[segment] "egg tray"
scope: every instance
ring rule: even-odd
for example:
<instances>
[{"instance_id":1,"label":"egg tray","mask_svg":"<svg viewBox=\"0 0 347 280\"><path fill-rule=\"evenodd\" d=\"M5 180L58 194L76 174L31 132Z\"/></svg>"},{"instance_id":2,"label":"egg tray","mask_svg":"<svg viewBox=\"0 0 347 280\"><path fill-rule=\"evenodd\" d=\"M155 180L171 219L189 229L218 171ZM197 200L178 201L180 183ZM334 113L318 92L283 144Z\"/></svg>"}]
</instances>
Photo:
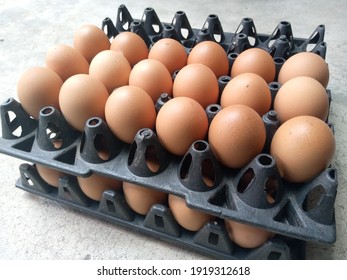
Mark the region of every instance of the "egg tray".
<instances>
[{"instance_id":1,"label":"egg tray","mask_svg":"<svg viewBox=\"0 0 347 280\"><path fill-rule=\"evenodd\" d=\"M261 227L285 236L311 242L334 243L336 236L334 209L337 187L337 171L330 166L310 182L299 184L290 184L280 178L274 159L267 153L258 154L247 166L239 170L229 169L219 164L209 146L208 142L202 140L194 142L184 157L175 156L167 152L161 145L155 133L149 129L140 129L131 145L122 142L113 135L104 121L97 117L89 119L86 123L84 134L71 128L60 112L53 107L46 107L41 110L38 122L30 117L15 99L11 98L0 106L2 125L2 138L0 138L0 152L34 163L38 163L75 176L88 177L92 172L141 185L185 198L187 205L222 219L231 219ZM149 167L149 151L155 151L156 164L160 167L154 172ZM269 136L274 125L268 118L263 118ZM267 183L269 178L277 183L275 188L268 188ZM13 135L20 126L22 135ZM207 177L213 184L206 182ZM274 199L269 201L269 195ZM16 116L11 120L10 115Z\"/></svg>"},{"instance_id":2,"label":"egg tray","mask_svg":"<svg viewBox=\"0 0 347 280\"><path fill-rule=\"evenodd\" d=\"M336 170L330 166L310 182L299 184L292 184L280 179L274 159L268 153L270 141L279 124L274 111L269 111L263 118L267 133L267 143L262 154L258 155L251 163L239 170L231 170L220 165L211 151L208 142L202 140L194 143L184 157L173 156L163 149L154 132L148 129L140 130L131 145L123 143L114 137L105 122L98 118L92 118L86 122L85 130L82 134L72 129L58 110L51 106L41 109L39 122L29 116L15 99L10 98L1 105L2 136L0 140L0 152L36 164L41 164L64 172L70 175L88 177L92 172L184 197L188 206L213 215L219 219L230 219L265 228L278 234L270 242L269 252L282 252L280 256L302 258L302 253L289 253L285 250L272 248L279 238L282 245L284 239L291 244L289 252L302 245L302 241L322 243L333 243L336 239L334 205L338 183ZM249 47L255 46L267 49L273 55L278 71L286 58L297 52L306 51L310 47L313 52L325 57L324 26L320 24L308 39L293 38L290 23L282 21L270 36L257 33L252 19L248 18L243 19L235 33L224 32L216 15L209 15L202 29L192 29L185 13L180 11L176 13L171 24L161 23L153 8L146 8L142 20L134 20L125 6L121 5L118 10L117 19L115 26L110 18L103 19L102 26L110 39L126 29L141 35L149 46L157 40L164 37L177 38L187 48L187 52L200 40L217 40L226 49L231 66L237 54ZM30 168L25 168L25 177L21 166L21 177L17 182L17 187L75 207L85 212L140 231L162 238L223 258L265 258L257 253L260 248L252 250L242 250L238 254L240 248L232 243L232 250L211 248L211 243L203 248L194 241L193 233L187 233L190 239L182 236L186 236L185 230L181 229L182 234L178 237L169 233L151 229L136 221L143 219L134 214L134 220L130 221L123 217L114 218L114 212L107 216L100 209L101 205L113 205L102 201L98 207L95 201L86 206L57 193L56 188L47 192L42 189L38 190L26 181L34 182L36 177L31 179ZM153 172L148 165L148 151L153 151L153 147L156 152L156 160L160 168ZM219 110L218 105L210 105L206 111L210 120ZM281 85L275 81L269 84L273 97ZM275 179L276 189L269 189L266 183L268 178ZM218 83L221 91L228 80L222 76ZM169 211L162 205L156 205L153 211ZM155 214L153 220L159 219L161 225L164 218L157 218L159 214ZM213 180L212 187L206 180L206 176ZM120 199L124 205L124 197L116 195ZM213 222L207 227L216 227ZM327 89L327 93L331 98L331 92ZM169 229L175 228L170 224Z\"/></svg>"},{"instance_id":3,"label":"egg tray","mask_svg":"<svg viewBox=\"0 0 347 280\"><path fill-rule=\"evenodd\" d=\"M298 240L285 237L279 235L267 241L262 245L254 249L246 249L238 246L232 242L229 238L222 219L218 219L207 223L197 232L192 232L184 229L174 219L168 206L161 204L154 204L146 216L140 215L131 210L126 201L122 192L117 192L110 190L105 191L102 196L101 201L97 202L84 195L79 186L75 176L65 176L60 178L58 188L49 185L41 178L36 169L35 165L24 163L20 165L20 176L16 183L16 187L26 191L49 199L95 217L129 229L133 231L163 240L193 251L218 259L225 259L244 260L248 259L267 260L296 260L305 258L305 242Z\"/></svg>"}]
</instances>

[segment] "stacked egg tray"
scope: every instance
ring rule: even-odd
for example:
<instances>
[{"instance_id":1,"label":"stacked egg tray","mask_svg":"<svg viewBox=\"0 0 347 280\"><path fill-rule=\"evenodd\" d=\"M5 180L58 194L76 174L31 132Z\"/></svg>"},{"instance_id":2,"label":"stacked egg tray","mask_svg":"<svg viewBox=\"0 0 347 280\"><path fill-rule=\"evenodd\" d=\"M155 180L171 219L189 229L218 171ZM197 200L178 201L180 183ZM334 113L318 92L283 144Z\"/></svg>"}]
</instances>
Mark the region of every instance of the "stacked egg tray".
<instances>
[{"instance_id":1,"label":"stacked egg tray","mask_svg":"<svg viewBox=\"0 0 347 280\"><path fill-rule=\"evenodd\" d=\"M20 165L20 175L15 187L58 202L118 225L159 238L212 257L222 259L304 259L306 241L318 243L334 243L336 238L334 207L338 183L336 170L330 166L311 181L300 184L289 183L279 178L275 161L268 152L269 142L262 152L242 169L232 170L219 164L206 141L196 141L183 157L175 156L167 152L161 145L154 131L145 128L138 131L132 144L123 143L112 134L104 121L97 117L87 120L83 134L70 127L60 112L53 107L42 108L38 121L29 116L15 99L10 98L1 105L2 135L0 139L0 152L30 162ZM281 22L271 35L258 34L251 18L243 19L235 33L224 32L217 15L210 15L201 29L191 28L185 12L177 11L171 23L161 23L154 9L146 8L141 20L134 20L126 7L122 4L118 9L116 24L109 17L103 20L102 27L109 39L124 31L136 32L150 45L162 37L177 38L188 50L201 40L217 40L227 51L231 66L237 54L250 47L260 47L269 51L277 64L278 70L287 58L298 52L310 50L325 58L324 26L320 24L308 39L293 38L290 22ZM168 205L155 204L146 216L138 215L127 205L123 193L109 190L105 191L100 202L92 200L82 193L75 176L88 177L92 172L184 197L188 206L213 215L216 219L208 223L197 232L186 231L175 221ZM275 237L255 249L242 248L231 241L224 226L223 219L230 219L263 228L276 233ZM37 173L36 163L67 173L60 179L59 188L48 185ZM271 139L279 124L275 111L269 111L263 118L267 133L267 139ZM274 201L269 202L264 187L266 180L271 176L277 178L278 184ZM147 161L147 151L155 147L159 170L151 171ZM211 105L205 110L211 120L219 109L217 105ZM204 172L212 174L213 186L207 185L204 179ZM274 97L280 86L275 80L269 86ZM221 91L228 80L222 76L219 80ZM108 158L98 156L101 151L105 155L105 144ZM204 171L206 160L211 168ZM158 109L162 100L157 100ZM54 145L59 140L60 146Z\"/></svg>"}]
</instances>

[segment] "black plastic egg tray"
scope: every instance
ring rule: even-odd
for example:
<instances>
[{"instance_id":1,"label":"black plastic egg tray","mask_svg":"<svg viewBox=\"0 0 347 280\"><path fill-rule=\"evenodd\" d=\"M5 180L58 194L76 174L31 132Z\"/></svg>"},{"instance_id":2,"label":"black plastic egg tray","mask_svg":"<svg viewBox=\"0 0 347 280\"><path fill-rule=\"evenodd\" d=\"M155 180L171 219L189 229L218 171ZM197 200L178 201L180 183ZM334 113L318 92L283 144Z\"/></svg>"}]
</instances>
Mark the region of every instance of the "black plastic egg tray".
<instances>
[{"instance_id":1,"label":"black plastic egg tray","mask_svg":"<svg viewBox=\"0 0 347 280\"><path fill-rule=\"evenodd\" d=\"M301 184L291 184L280 178L274 159L268 154L269 142L279 124L274 111L269 111L263 118L267 131L268 142L263 151L244 168L237 170L227 168L219 164L205 140L195 141L184 157L171 155L162 147L154 131L147 129L140 129L131 145L122 142L113 135L104 121L97 117L87 120L83 134L71 128L59 111L52 107L42 108L38 122L30 117L15 99L10 98L1 105L2 135L0 139L0 152L30 162L20 165L20 177L16 183L17 187L27 191L79 209L83 212L125 227L151 235L216 258L227 259L303 259L305 255L305 242L334 243L336 238L334 207L338 183L336 170L330 166L311 181ZM258 35L253 22L250 18L243 19L236 33L225 33L216 15L209 15L202 29L192 29L184 12L176 12L172 23L161 23L154 9L146 8L142 20L134 20L125 6L121 5L118 9L116 25L107 17L102 23L102 27L110 38L126 30L139 33L149 46L158 39L164 37L177 38L189 49L200 40L214 40L218 37L229 56L231 64L236 54L250 47L255 46L267 49L279 64L296 52L311 50L325 57L324 26L319 26L308 39L293 38L289 22L281 22L271 35ZM94 201L85 196L77 184L76 176L88 177L92 172L131 182L185 198L189 207L214 215L217 219L208 223L198 232L191 232L180 227L173 217L167 204L155 204L146 216L138 215L127 205L122 192L105 191L100 202ZM263 245L254 249L240 248L229 239L223 223L223 219L230 219L264 228L277 234ZM61 177L59 188L50 186L38 174L34 164L41 164L64 172L68 176ZM148 166L148 149L156 152L156 161L159 167L155 172ZM213 104L205 110L211 120L218 111L219 106ZM280 86L275 80L269 86L274 97ZM268 178L275 182L275 188L267 188ZM225 77L220 78L220 91L226 83ZM207 183L206 175L213 184Z\"/></svg>"}]
</instances>

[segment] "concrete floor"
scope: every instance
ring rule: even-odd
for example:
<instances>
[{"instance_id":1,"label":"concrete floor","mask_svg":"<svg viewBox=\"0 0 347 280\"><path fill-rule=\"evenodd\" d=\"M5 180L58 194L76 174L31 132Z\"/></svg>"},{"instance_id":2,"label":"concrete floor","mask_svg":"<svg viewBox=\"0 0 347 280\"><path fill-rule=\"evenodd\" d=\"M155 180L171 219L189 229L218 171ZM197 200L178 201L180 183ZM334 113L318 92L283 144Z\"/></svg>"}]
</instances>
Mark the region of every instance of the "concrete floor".
<instances>
[{"instance_id":1,"label":"concrete floor","mask_svg":"<svg viewBox=\"0 0 347 280\"><path fill-rule=\"evenodd\" d=\"M58 43L71 44L74 30L83 23L100 24L105 17L116 18L116 12L119 4L125 4L134 18L141 18L144 8L153 6L162 21L170 22L175 12L179 10L185 11L193 27L201 27L208 14L218 14L225 31L235 31L242 18L252 17L259 33L270 34L281 20L285 20L291 22L294 36L307 38L320 23L326 26L325 40L328 46L326 60L329 64L331 75L329 86L333 96L330 121L335 124L335 132L337 143L337 150L333 165L338 171L339 188L335 208L337 239L334 245L324 245L308 244L307 259L347 259L347 241L346 236L347 226L347 194L346 181L347 177L346 142L347 82L345 78L346 68L347 38L343 29L347 22L345 15L347 8L347 2L343 0L327 1L322 0L268 1L243 0L225 1L189 1L185 0L165 1L90 1L86 1L0 0L0 102L16 95L16 84L19 76L23 71L32 66L43 65L45 54L49 47ZM113 225L88 216L52 201L29 194L14 187L15 182L19 175L18 166L23 161L0 154L0 259L204 259L208 257Z\"/></svg>"}]
</instances>

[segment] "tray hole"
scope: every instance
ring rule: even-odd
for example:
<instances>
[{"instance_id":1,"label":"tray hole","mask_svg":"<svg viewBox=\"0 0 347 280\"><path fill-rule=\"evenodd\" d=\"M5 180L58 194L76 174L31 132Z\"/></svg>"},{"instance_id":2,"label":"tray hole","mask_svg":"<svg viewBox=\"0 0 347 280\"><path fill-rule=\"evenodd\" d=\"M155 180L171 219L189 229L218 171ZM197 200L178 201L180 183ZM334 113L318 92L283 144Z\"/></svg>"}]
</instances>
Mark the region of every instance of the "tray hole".
<instances>
[{"instance_id":1,"label":"tray hole","mask_svg":"<svg viewBox=\"0 0 347 280\"><path fill-rule=\"evenodd\" d=\"M188 178L188 173L190 169L192 161L192 157L190 153L188 153L185 157L182 164L180 171L180 178L183 180Z\"/></svg>"},{"instance_id":2,"label":"tray hole","mask_svg":"<svg viewBox=\"0 0 347 280\"><path fill-rule=\"evenodd\" d=\"M46 133L49 139L53 145L55 149L58 149L62 147L63 143L63 141L61 137L60 131L55 124L51 123L49 123L46 128Z\"/></svg>"},{"instance_id":3,"label":"tray hole","mask_svg":"<svg viewBox=\"0 0 347 280\"><path fill-rule=\"evenodd\" d=\"M8 111L5 116L5 118L9 126L11 126L11 131L14 127L16 128L12 131L11 132L13 136L18 137L18 138L22 136L23 130L21 125L15 126L15 122L17 121L17 115L12 111Z\"/></svg>"},{"instance_id":4,"label":"tray hole","mask_svg":"<svg viewBox=\"0 0 347 280\"><path fill-rule=\"evenodd\" d=\"M328 175L330 179L335 181L336 179L336 170L335 169L331 169L330 171L329 169Z\"/></svg>"},{"instance_id":5,"label":"tray hole","mask_svg":"<svg viewBox=\"0 0 347 280\"><path fill-rule=\"evenodd\" d=\"M270 260L279 260L282 254L281 252L273 251L272 250L269 254L267 259Z\"/></svg>"},{"instance_id":6,"label":"tray hole","mask_svg":"<svg viewBox=\"0 0 347 280\"><path fill-rule=\"evenodd\" d=\"M255 176L254 170L252 168L248 168L241 177L237 186L237 191L240 193L244 193L249 186L252 182L254 180Z\"/></svg>"},{"instance_id":7,"label":"tray hole","mask_svg":"<svg viewBox=\"0 0 347 280\"><path fill-rule=\"evenodd\" d=\"M218 245L219 239L219 235L215 233L211 232L208 237L208 243L214 245L214 246Z\"/></svg>"},{"instance_id":8,"label":"tray hole","mask_svg":"<svg viewBox=\"0 0 347 280\"><path fill-rule=\"evenodd\" d=\"M261 155L258 159L258 161L261 165L265 167L270 166L271 166L273 162L272 158L266 155Z\"/></svg>"},{"instance_id":9,"label":"tray hole","mask_svg":"<svg viewBox=\"0 0 347 280\"><path fill-rule=\"evenodd\" d=\"M188 39L189 35L189 30L186 28L181 28L180 31L181 35L184 39Z\"/></svg>"},{"instance_id":10,"label":"tray hole","mask_svg":"<svg viewBox=\"0 0 347 280\"><path fill-rule=\"evenodd\" d=\"M31 186L34 186L34 184L30 177L27 173L25 173L23 174L25 178L27 183Z\"/></svg>"},{"instance_id":11,"label":"tray hole","mask_svg":"<svg viewBox=\"0 0 347 280\"><path fill-rule=\"evenodd\" d=\"M162 216L156 215L154 217L155 224L157 228L164 228L164 221Z\"/></svg>"},{"instance_id":12,"label":"tray hole","mask_svg":"<svg viewBox=\"0 0 347 280\"><path fill-rule=\"evenodd\" d=\"M202 161L201 171L202 173L202 177L205 183L208 187L212 187L214 185L215 181L215 175L213 163L211 159L209 158L207 158Z\"/></svg>"},{"instance_id":13,"label":"tray hole","mask_svg":"<svg viewBox=\"0 0 347 280\"><path fill-rule=\"evenodd\" d=\"M72 198L72 196L68 188L63 186L62 188L64 196L65 199L70 201L74 200Z\"/></svg>"},{"instance_id":14,"label":"tray hole","mask_svg":"<svg viewBox=\"0 0 347 280\"><path fill-rule=\"evenodd\" d=\"M108 212L112 213L116 213L116 208L113 202L109 200L106 200L106 204Z\"/></svg>"},{"instance_id":15,"label":"tray hole","mask_svg":"<svg viewBox=\"0 0 347 280\"><path fill-rule=\"evenodd\" d=\"M278 193L278 182L276 176L272 175L268 177L265 183L265 187L264 191L266 192L266 198L268 203L271 204L275 203Z\"/></svg>"},{"instance_id":16,"label":"tray hole","mask_svg":"<svg viewBox=\"0 0 347 280\"><path fill-rule=\"evenodd\" d=\"M206 142L200 141L198 141L194 143L194 149L197 151L203 151L207 150L207 146Z\"/></svg>"},{"instance_id":17,"label":"tray hole","mask_svg":"<svg viewBox=\"0 0 347 280\"><path fill-rule=\"evenodd\" d=\"M307 212L311 211L320 206L320 205L326 194L326 192L323 186L321 185L319 185L314 188L307 194L305 199L303 203L303 209Z\"/></svg>"},{"instance_id":18,"label":"tray hole","mask_svg":"<svg viewBox=\"0 0 347 280\"><path fill-rule=\"evenodd\" d=\"M153 145L148 145L145 152L145 160L148 167L152 172L158 172L160 168L160 162L159 160L157 148Z\"/></svg>"},{"instance_id":19,"label":"tray hole","mask_svg":"<svg viewBox=\"0 0 347 280\"><path fill-rule=\"evenodd\" d=\"M94 138L94 146L96 150L99 157L103 160L107 160L110 158L110 154L108 144L106 138L103 134L97 134Z\"/></svg>"}]
</instances>

